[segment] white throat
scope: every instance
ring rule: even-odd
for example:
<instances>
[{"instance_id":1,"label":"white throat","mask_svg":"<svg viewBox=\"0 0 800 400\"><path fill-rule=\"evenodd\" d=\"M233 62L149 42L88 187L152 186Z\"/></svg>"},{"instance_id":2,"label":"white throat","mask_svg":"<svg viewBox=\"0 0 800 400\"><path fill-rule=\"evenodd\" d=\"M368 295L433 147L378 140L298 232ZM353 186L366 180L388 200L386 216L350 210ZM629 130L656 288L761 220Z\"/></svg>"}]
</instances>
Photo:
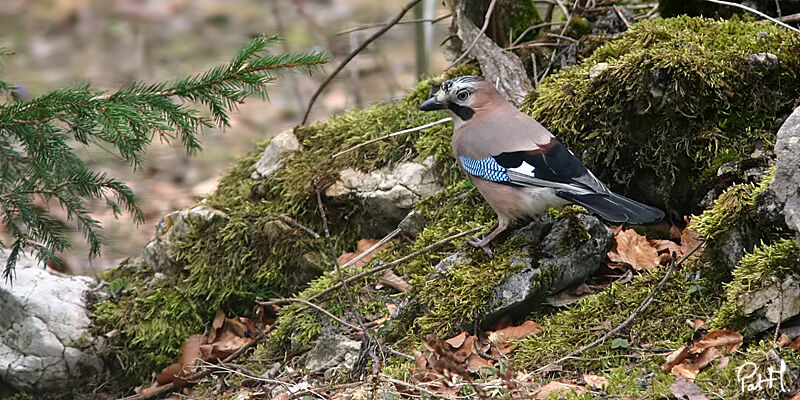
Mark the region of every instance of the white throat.
<instances>
[{"instance_id":1,"label":"white throat","mask_svg":"<svg viewBox=\"0 0 800 400\"><path fill-rule=\"evenodd\" d=\"M465 121L461 119L458 115L451 110L447 109L448 112L452 118L453 123L454 127L454 131L458 129L462 126L464 125Z\"/></svg>"}]
</instances>

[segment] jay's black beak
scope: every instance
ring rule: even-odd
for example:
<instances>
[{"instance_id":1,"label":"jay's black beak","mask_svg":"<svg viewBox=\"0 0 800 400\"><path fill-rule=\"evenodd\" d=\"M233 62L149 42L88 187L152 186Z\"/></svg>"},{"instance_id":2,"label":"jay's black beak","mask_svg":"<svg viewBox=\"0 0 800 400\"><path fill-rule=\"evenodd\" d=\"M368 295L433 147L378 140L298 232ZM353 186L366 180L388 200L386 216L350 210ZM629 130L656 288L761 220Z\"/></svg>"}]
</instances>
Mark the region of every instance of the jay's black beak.
<instances>
[{"instance_id":1,"label":"jay's black beak","mask_svg":"<svg viewBox=\"0 0 800 400\"><path fill-rule=\"evenodd\" d=\"M435 96L428 99L419 106L419 110L426 111L430 111L444 109L448 108L448 102L441 102L437 101Z\"/></svg>"}]
</instances>

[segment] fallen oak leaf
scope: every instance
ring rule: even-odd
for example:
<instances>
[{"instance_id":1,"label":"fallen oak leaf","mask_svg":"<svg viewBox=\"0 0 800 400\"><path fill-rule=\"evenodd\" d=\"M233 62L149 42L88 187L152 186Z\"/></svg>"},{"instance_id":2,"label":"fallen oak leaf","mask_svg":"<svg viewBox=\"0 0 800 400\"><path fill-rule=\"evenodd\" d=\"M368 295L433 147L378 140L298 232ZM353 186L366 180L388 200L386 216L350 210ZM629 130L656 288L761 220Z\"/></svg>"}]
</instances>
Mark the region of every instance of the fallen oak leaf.
<instances>
[{"instance_id":1,"label":"fallen oak leaf","mask_svg":"<svg viewBox=\"0 0 800 400\"><path fill-rule=\"evenodd\" d=\"M655 248L648 242L647 238L638 234L634 229L623 229L615 236L616 242L614 247L607 254L611 261L624 263L629 265L637 271L642 269L651 270L658 264L659 256Z\"/></svg>"},{"instance_id":2,"label":"fallen oak leaf","mask_svg":"<svg viewBox=\"0 0 800 400\"><path fill-rule=\"evenodd\" d=\"M582 378L586 383L590 387L594 389L601 390L605 389L608 384L608 379L597 375L587 374L583 373Z\"/></svg>"},{"instance_id":3,"label":"fallen oak leaf","mask_svg":"<svg viewBox=\"0 0 800 400\"><path fill-rule=\"evenodd\" d=\"M411 289L411 285L391 271L387 269L377 278L379 282L385 286L392 288L402 293L407 291Z\"/></svg>"},{"instance_id":4,"label":"fallen oak leaf","mask_svg":"<svg viewBox=\"0 0 800 400\"><path fill-rule=\"evenodd\" d=\"M338 257L337 262L340 265L344 265L360 255L379 242L380 242L380 239L360 239L357 243L355 252L344 253ZM355 268L367 265L375 253L379 252L389 246L390 242L386 242L374 251L353 264L350 266Z\"/></svg>"},{"instance_id":5,"label":"fallen oak leaf","mask_svg":"<svg viewBox=\"0 0 800 400\"><path fill-rule=\"evenodd\" d=\"M449 339L445 340L445 343L449 344L451 346L455 349L457 349L461 347L464 343L469 335L465 332L463 332Z\"/></svg>"},{"instance_id":6,"label":"fallen oak leaf","mask_svg":"<svg viewBox=\"0 0 800 400\"><path fill-rule=\"evenodd\" d=\"M215 339L217 334L217 330L221 328L224 324L226 319L226 315L222 309L220 309L212 322L211 329L208 336L208 341L212 343Z\"/></svg>"},{"instance_id":7,"label":"fallen oak leaf","mask_svg":"<svg viewBox=\"0 0 800 400\"><path fill-rule=\"evenodd\" d=\"M698 354L709 347L723 347L723 345L728 352L732 352L738 349L742 345L743 337L740 333L726 330L716 330L707 334L690 348L690 353Z\"/></svg>"},{"instance_id":8,"label":"fallen oak leaf","mask_svg":"<svg viewBox=\"0 0 800 400\"><path fill-rule=\"evenodd\" d=\"M177 387L182 387L189 383L184 380L180 379L193 373L199 362L201 355L200 347L205 343L206 337L201 334L195 334L186 339L181 346L181 352L176 362L164 368L155 380L160 386L172 382Z\"/></svg>"},{"instance_id":9,"label":"fallen oak leaf","mask_svg":"<svg viewBox=\"0 0 800 400\"><path fill-rule=\"evenodd\" d=\"M573 390L578 393L582 393L587 390L583 387L578 385L559 382L557 381L551 381L545 385L540 388L536 393L534 399L543 399L547 398L550 394L557 393L567 390Z\"/></svg>"},{"instance_id":10,"label":"fallen oak leaf","mask_svg":"<svg viewBox=\"0 0 800 400\"><path fill-rule=\"evenodd\" d=\"M686 378L690 381L694 381L697 376L700 372L700 370L695 364L689 364L683 363L674 366L671 371L673 375L680 377Z\"/></svg>"},{"instance_id":11,"label":"fallen oak leaf","mask_svg":"<svg viewBox=\"0 0 800 400\"><path fill-rule=\"evenodd\" d=\"M666 358L665 362L661 366L661 371L664 373L669 373L675 365L682 363L688 356L689 352L689 346L682 346L670 353Z\"/></svg>"}]
</instances>

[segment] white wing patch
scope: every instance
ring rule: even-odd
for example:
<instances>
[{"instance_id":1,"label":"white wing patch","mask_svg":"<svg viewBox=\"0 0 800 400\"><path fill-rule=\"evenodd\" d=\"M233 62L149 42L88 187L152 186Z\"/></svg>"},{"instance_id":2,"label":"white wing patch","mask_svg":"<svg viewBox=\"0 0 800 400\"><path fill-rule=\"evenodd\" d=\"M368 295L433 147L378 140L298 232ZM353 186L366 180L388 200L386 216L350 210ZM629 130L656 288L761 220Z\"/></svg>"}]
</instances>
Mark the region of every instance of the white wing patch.
<instances>
[{"instance_id":1,"label":"white wing patch","mask_svg":"<svg viewBox=\"0 0 800 400\"><path fill-rule=\"evenodd\" d=\"M535 167L526 162L522 162L522 164L518 167L513 168L509 168L508 171L512 171L519 174L526 175L531 177L535 177Z\"/></svg>"}]
</instances>

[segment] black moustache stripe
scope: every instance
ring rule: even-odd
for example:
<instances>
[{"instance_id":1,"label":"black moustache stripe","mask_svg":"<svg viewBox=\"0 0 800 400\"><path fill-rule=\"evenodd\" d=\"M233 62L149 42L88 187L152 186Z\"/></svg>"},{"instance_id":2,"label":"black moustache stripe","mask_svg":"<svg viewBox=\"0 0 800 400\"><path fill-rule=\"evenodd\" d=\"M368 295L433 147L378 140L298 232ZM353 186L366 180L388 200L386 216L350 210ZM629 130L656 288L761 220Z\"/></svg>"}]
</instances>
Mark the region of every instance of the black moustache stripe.
<instances>
[{"instance_id":1,"label":"black moustache stripe","mask_svg":"<svg viewBox=\"0 0 800 400\"><path fill-rule=\"evenodd\" d=\"M462 106L454 103L450 103L448 107L454 113L461 119L464 121L469 120L474 114L474 110L468 107Z\"/></svg>"}]
</instances>

